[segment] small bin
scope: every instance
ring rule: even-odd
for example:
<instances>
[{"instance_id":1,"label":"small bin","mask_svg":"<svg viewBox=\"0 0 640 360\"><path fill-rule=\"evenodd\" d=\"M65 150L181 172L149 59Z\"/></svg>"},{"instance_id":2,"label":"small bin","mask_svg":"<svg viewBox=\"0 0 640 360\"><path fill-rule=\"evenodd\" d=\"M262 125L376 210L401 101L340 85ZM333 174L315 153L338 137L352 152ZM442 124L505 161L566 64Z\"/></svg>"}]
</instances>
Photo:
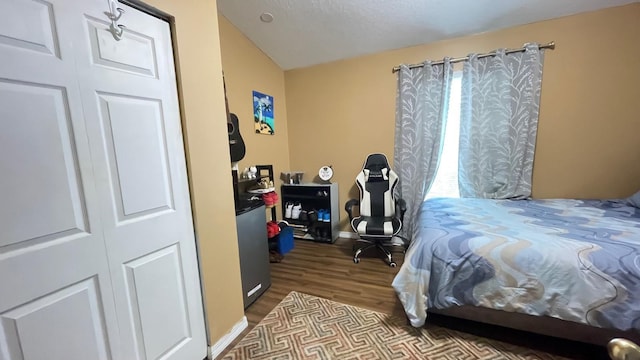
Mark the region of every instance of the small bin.
<instances>
[{"instance_id":1,"label":"small bin","mask_svg":"<svg viewBox=\"0 0 640 360\"><path fill-rule=\"evenodd\" d=\"M289 252L294 248L293 228L286 226L281 229L280 233L276 236L270 239L269 240L269 248L278 252L279 254L284 255Z\"/></svg>"}]
</instances>

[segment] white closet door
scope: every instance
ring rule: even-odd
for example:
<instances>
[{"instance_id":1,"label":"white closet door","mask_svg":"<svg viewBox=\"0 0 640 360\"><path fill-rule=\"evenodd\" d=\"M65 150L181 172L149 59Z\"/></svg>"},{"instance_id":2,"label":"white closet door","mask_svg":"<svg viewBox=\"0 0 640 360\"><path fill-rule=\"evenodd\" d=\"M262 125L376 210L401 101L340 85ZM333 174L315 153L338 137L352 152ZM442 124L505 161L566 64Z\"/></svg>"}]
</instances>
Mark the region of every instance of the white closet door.
<instances>
[{"instance_id":1,"label":"white closet door","mask_svg":"<svg viewBox=\"0 0 640 360\"><path fill-rule=\"evenodd\" d=\"M67 5L55 0L0 0L0 45L0 359L42 359L53 360L118 358L118 328L97 197L79 90L76 79L75 54L70 42L69 29L62 25L70 20Z\"/></svg>"},{"instance_id":2,"label":"white closet door","mask_svg":"<svg viewBox=\"0 0 640 360\"><path fill-rule=\"evenodd\" d=\"M108 0L0 0L0 122L0 359L203 359L206 354L206 338L178 106L169 24L128 7L120 22L128 26L121 41L116 41L108 30Z\"/></svg>"},{"instance_id":3,"label":"white closet door","mask_svg":"<svg viewBox=\"0 0 640 360\"><path fill-rule=\"evenodd\" d=\"M114 293L122 347L126 359L203 359L206 355L206 341L202 302L181 127L169 23L121 4L125 12L118 22L126 26L121 40L117 41L109 30L110 23L104 13L108 10L106 0L86 0L76 9L77 27L72 40L76 46L78 74L86 119L89 141L96 177L96 184Z\"/></svg>"}]
</instances>

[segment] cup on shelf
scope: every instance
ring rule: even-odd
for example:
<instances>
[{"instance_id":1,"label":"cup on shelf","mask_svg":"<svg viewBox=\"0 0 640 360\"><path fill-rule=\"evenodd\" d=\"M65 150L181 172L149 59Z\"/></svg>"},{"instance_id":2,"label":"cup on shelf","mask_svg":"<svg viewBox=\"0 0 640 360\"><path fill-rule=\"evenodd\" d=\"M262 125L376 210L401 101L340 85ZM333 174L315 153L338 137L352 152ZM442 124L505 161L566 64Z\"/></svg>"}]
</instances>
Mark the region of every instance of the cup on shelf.
<instances>
[{"instance_id":1,"label":"cup on shelf","mask_svg":"<svg viewBox=\"0 0 640 360\"><path fill-rule=\"evenodd\" d=\"M282 172L280 177L282 181L286 184L298 184L302 183L302 179L305 172L301 172L297 171L298 172Z\"/></svg>"}]
</instances>

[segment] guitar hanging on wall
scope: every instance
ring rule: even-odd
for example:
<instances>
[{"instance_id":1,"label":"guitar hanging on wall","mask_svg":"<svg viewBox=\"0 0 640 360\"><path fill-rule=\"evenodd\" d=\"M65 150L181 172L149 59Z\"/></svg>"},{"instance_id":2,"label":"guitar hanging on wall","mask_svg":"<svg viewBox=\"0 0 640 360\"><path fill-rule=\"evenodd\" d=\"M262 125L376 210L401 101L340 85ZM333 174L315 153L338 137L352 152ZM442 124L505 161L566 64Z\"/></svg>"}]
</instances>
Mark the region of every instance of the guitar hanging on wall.
<instances>
[{"instance_id":1,"label":"guitar hanging on wall","mask_svg":"<svg viewBox=\"0 0 640 360\"><path fill-rule=\"evenodd\" d=\"M243 140L239 131L238 122L238 117L233 113L229 113L228 116L228 123L227 121L230 150L231 158L231 162L237 162L241 160L245 157L246 152L246 148Z\"/></svg>"},{"instance_id":2,"label":"guitar hanging on wall","mask_svg":"<svg viewBox=\"0 0 640 360\"><path fill-rule=\"evenodd\" d=\"M240 133L239 128L238 117L233 113L229 113L229 107L226 92L226 84L224 81L224 73L223 75L223 81L225 93L225 102L227 118L227 122L229 141L231 160L232 163L236 163L244 158L246 154L246 149L245 144Z\"/></svg>"}]
</instances>

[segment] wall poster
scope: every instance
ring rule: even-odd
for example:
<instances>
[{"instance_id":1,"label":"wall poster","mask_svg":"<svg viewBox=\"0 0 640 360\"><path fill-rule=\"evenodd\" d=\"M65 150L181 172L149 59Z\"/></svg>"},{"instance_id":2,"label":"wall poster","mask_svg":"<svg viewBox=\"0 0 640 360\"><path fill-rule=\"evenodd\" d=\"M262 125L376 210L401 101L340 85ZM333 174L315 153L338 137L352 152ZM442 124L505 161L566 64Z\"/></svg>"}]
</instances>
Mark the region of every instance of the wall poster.
<instances>
[{"instance_id":1,"label":"wall poster","mask_svg":"<svg viewBox=\"0 0 640 360\"><path fill-rule=\"evenodd\" d=\"M253 106L254 112L255 132L259 134L275 135L275 125L273 113L273 97L254 90L253 93Z\"/></svg>"}]
</instances>

